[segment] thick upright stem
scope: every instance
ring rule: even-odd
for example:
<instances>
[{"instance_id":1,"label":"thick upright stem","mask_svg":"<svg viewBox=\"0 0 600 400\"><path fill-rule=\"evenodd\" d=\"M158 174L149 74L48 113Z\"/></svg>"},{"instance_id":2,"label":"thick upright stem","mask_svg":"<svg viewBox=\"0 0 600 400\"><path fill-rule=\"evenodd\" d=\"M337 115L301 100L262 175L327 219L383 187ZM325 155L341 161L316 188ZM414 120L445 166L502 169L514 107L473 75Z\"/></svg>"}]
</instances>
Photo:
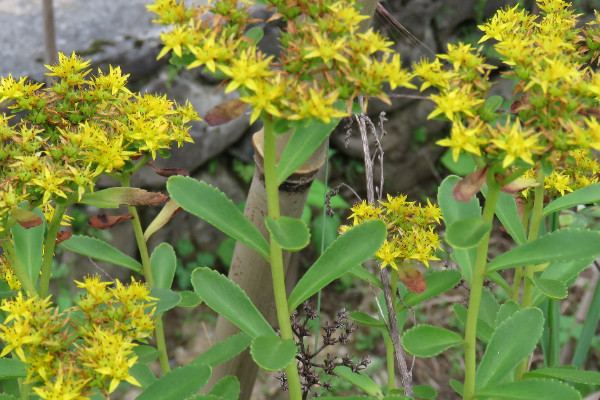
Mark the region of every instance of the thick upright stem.
<instances>
[{"instance_id":1,"label":"thick upright stem","mask_svg":"<svg viewBox=\"0 0 600 400\"><path fill-rule=\"evenodd\" d=\"M478 316L481 302L487 257L490 233L488 233L483 238L478 246L476 260L473 273L466 323L465 334L465 377L463 397L464 400L473 400L475 391L476 352L476 337ZM500 191L500 187L496 181L494 174L493 168L489 168L487 178L488 192L482 218L486 222L492 223Z\"/></svg>"},{"instance_id":2,"label":"thick upright stem","mask_svg":"<svg viewBox=\"0 0 600 400\"><path fill-rule=\"evenodd\" d=\"M274 293L278 322L282 340L294 340L293 334L290 321L285 284L284 270L282 248L275 242L271 235L270 246L270 259ZM273 219L278 219L280 216L279 199L279 186L277 182L276 169L276 138L272 124L268 116L263 118L264 130L264 158L265 184L268 207L268 216ZM290 396L290 399L301 399L301 390L298 372L295 359L285 368Z\"/></svg>"},{"instance_id":3,"label":"thick upright stem","mask_svg":"<svg viewBox=\"0 0 600 400\"><path fill-rule=\"evenodd\" d=\"M131 221L139 252L142 264L144 277L148 285L154 286L154 281L151 267L149 254L146 242L144 238L143 231L138 213L136 207L132 206L128 206L128 211L134 217ZM170 366L166 347L166 343L162 318L162 314L156 315L155 328L155 333L157 345L157 349L159 353L159 360L163 374L170 371ZM120 177L120 181L123 187L129 187L131 174L124 174Z\"/></svg>"},{"instance_id":4,"label":"thick upright stem","mask_svg":"<svg viewBox=\"0 0 600 400\"><path fill-rule=\"evenodd\" d=\"M51 270L57 235L60 228L60 224L68 206L65 205L57 204L50 222L48 226L48 231L44 243L44 252L42 260L42 265L40 282L39 295L43 298L47 296L49 289L49 283L51 276Z\"/></svg>"}]
</instances>

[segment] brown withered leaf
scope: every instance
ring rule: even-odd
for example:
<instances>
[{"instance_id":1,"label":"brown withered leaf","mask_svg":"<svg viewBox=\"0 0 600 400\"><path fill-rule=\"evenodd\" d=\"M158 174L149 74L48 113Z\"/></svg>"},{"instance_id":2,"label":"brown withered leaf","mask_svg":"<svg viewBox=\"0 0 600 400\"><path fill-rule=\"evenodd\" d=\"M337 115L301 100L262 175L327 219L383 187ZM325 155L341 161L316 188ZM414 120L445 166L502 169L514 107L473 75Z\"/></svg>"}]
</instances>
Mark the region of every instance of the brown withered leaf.
<instances>
[{"instance_id":1,"label":"brown withered leaf","mask_svg":"<svg viewBox=\"0 0 600 400\"><path fill-rule=\"evenodd\" d=\"M169 200L169 196L159 192L149 192L145 190L136 188L136 191L131 191L128 196L124 198L123 204L127 205L138 206L152 206L161 204Z\"/></svg>"},{"instance_id":2,"label":"brown withered leaf","mask_svg":"<svg viewBox=\"0 0 600 400\"><path fill-rule=\"evenodd\" d=\"M179 168L164 168L156 167L152 162L148 162L147 165L151 167L154 171L157 174L161 176L168 177L176 175L189 176L189 172Z\"/></svg>"},{"instance_id":3,"label":"brown withered leaf","mask_svg":"<svg viewBox=\"0 0 600 400\"><path fill-rule=\"evenodd\" d=\"M501 190L506 193L511 194L515 194L520 192L531 187L535 187L539 185L534 178L517 178L512 182L502 187Z\"/></svg>"},{"instance_id":4,"label":"brown withered leaf","mask_svg":"<svg viewBox=\"0 0 600 400\"><path fill-rule=\"evenodd\" d=\"M114 215L99 214L101 215L94 216L89 219L88 225L94 228L101 229L111 229L115 225L129 219L134 219L133 215L129 214L112 216Z\"/></svg>"},{"instance_id":5,"label":"brown withered leaf","mask_svg":"<svg viewBox=\"0 0 600 400\"><path fill-rule=\"evenodd\" d=\"M39 225L43 222L40 216L30 211L17 209L12 212L12 215L23 228L28 229Z\"/></svg>"},{"instance_id":6,"label":"brown withered leaf","mask_svg":"<svg viewBox=\"0 0 600 400\"><path fill-rule=\"evenodd\" d=\"M217 126L231 121L237 118L242 115L247 106L247 104L238 99L233 99L221 104L216 106L209 111L203 119L211 126Z\"/></svg>"},{"instance_id":7,"label":"brown withered leaf","mask_svg":"<svg viewBox=\"0 0 600 400\"><path fill-rule=\"evenodd\" d=\"M484 185L486 181L487 170L487 166L467 175L456 183L456 184L452 190L452 195L455 200L463 202L469 202L473 197L477 193L481 190Z\"/></svg>"},{"instance_id":8,"label":"brown withered leaf","mask_svg":"<svg viewBox=\"0 0 600 400\"><path fill-rule=\"evenodd\" d=\"M55 244L57 245L64 241L68 239L72 236L72 233L68 231L59 231L57 234Z\"/></svg>"},{"instance_id":9,"label":"brown withered leaf","mask_svg":"<svg viewBox=\"0 0 600 400\"><path fill-rule=\"evenodd\" d=\"M419 294L424 292L426 289L426 281L424 276L416 269L409 266L410 270L399 270L399 278L407 287L411 292Z\"/></svg>"}]
</instances>

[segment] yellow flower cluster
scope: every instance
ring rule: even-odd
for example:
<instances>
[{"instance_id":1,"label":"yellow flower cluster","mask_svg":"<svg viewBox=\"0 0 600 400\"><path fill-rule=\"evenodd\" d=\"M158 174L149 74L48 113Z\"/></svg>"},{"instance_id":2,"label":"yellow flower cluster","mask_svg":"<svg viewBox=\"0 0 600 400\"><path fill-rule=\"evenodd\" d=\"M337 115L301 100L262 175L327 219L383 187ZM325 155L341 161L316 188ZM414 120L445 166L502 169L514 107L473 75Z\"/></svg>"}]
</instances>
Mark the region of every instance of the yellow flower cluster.
<instances>
[{"instance_id":1,"label":"yellow flower cluster","mask_svg":"<svg viewBox=\"0 0 600 400\"><path fill-rule=\"evenodd\" d=\"M0 339L4 345L0 358L12 352L27 365L27 382L35 384L33 390L41 399L69 399L80 400L89 399L92 389L98 389L107 399L122 380L139 386L135 378L130 375L129 370L136 362L137 358L133 352L134 340L143 341L152 335L154 329L153 314L154 299L149 296L149 290L144 284L134 281L126 287L117 280L115 289L109 287L112 283L100 282L99 277L86 277L83 283L77 282L78 286L87 290L74 308L61 313L49 300L36 297L24 298L20 291L15 298L2 300L0 308L7 316L0 328Z\"/></svg>"},{"instance_id":2,"label":"yellow flower cluster","mask_svg":"<svg viewBox=\"0 0 600 400\"><path fill-rule=\"evenodd\" d=\"M394 196L387 194L387 202L380 201L380 206L369 204L365 201L354 205L351 209L352 213L348 218L353 220L353 226L369 220L379 219L387 223L388 235L385 242L375 255L376 259L381 263L381 269L388 265L397 270L404 268L404 263L414 261L423 262L428 268L430 260L440 260L435 256L436 250L440 248L440 238L434 231L434 223L439 224L442 218L441 211L438 206L433 204L428 200L427 205L423 206L418 203L406 201L406 195ZM349 227L342 227L342 231L347 230Z\"/></svg>"},{"instance_id":3,"label":"yellow flower cluster","mask_svg":"<svg viewBox=\"0 0 600 400\"><path fill-rule=\"evenodd\" d=\"M202 66L212 73L227 80L226 92L237 89L241 95L241 100L253 107L251 122L262 116L299 120L312 118L328 122L333 118L345 116L354 98L358 95L375 96L390 102L382 88L384 83L388 82L393 90L398 86L410 86L411 75L402 69L399 54L392 54L391 43L370 29L360 34L359 25L366 17L358 12L354 1L320 0L308 2L301 0L269 0L261 2L274 12L268 21L280 20L287 25L279 37L281 52L277 59L258 50L258 42L263 37L260 28L247 29L250 23L262 22L252 17L249 10L251 4L247 1L217 0L209 4L189 9L174 0L158 0L147 8L159 15L156 22L173 26L171 31L161 35L164 45L159 58L172 51L177 62L190 68ZM338 100L346 101L346 110L339 104Z\"/></svg>"},{"instance_id":4,"label":"yellow flower cluster","mask_svg":"<svg viewBox=\"0 0 600 400\"><path fill-rule=\"evenodd\" d=\"M546 194L550 199L562 196L566 193L571 192L598 182L600 174L600 165L595 157L591 154L582 150L572 150L568 155L552 173L544 178L544 185L546 190ZM530 168L523 176L526 178L533 178L535 175L535 170ZM531 188L521 193L526 199L534 188Z\"/></svg>"},{"instance_id":5,"label":"yellow flower cluster","mask_svg":"<svg viewBox=\"0 0 600 400\"><path fill-rule=\"evenodd\" d=\"M414 71L424 82L421 88L436 87L440 92L431 96L437 107L430 117L443 115L452 122L450 136L437 143L451 148L454 159L462 152L469 153L479 158L487 165L498 165L502 167L534 165L540 159L557 166L564 159L567 152L576 149L600 149L600 127L597 110L600 93L600 75L587 63L594 58L599 45L585 39L594 36L594 29L590 24L582 29L577 27L577 16L567 3L561 0L538 0L537 4L541 12L540 16L530 14L515 7L500 10L491 20L478 27L485 33L479 43L494 39L494 47L510 70L503 73L505 77L516 81L515 92L516 100L510 105L510 113L501 116L495 112L500 100L488 97L490 66L485 64L480 50L464 44L449 45L447 54L438 56L433 62L422 61L416 65Z\"/></svg>"},{"instance_id":6,"label":"yellow flower cluster","mask_svg":"<svg viewBox=\"0 0 600 400\"><path fill-rule=\"evenodd\" d=\"M8 260L5 254L1 254L0 257L0 282L5 281L8 285L11 290L18 291L22 288L21 284L19 280L14 273L13 269Z\"/></svg>"},{"instance_id":7,"label":"yellow flower cluster","mask_svg":"<svg viewBox=\"0 0 600 400\"><path fill-rule=\"evenodd\" d=\"M6 221L11 211L24 199L35 205L45 205L51 200L78 201L86 191L91 191L101 173L115 173L133 168L132 160L142 155L154 157L175 142L179 145L191 141L186 124L198 118L189 103L180 107L163 97L146 94L134 94L125 87L127 76L123 76L119 68L112 68L105 74L98 70L97 76L90 76L89 61L84 61L73 53L70 57L59 53L59 64L50 66L48 75L56 77L56 81L47 88L22 78L17 81L11 77L0 79L0 102L5 102L18 116L0 115L0 229L6 228Z\"/></svg>"}]
</instances>

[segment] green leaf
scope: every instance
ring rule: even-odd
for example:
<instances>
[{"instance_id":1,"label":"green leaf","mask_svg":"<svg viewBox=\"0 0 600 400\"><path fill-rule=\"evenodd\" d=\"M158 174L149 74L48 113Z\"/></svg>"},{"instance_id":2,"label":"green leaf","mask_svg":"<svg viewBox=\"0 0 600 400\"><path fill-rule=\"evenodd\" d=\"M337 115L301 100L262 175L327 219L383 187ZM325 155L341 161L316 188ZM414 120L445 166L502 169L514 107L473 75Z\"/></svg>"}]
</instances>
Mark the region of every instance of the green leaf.
<instances>
[{"instance_id":1,"label":"green leaf","mask_svg":"<svg viewBox=\"0 0 600 400\"><path fill-rule=\"evenodd\" d=\"M226 376L218 381L209 392L209 395L217 396L226 400L238 400L240 393L240 384L236 376Z\"/></svg>"},{"instance_id":2,"label":"green leaf","mask_svg":"<svg viewBox=\"0 0 600 400\"><path fill-rule=\"evenodd\" d=\"M425 399L434 399L436 398L438 394L436 390L431 386L427 385L414 385L413 388L414 395L416 398Z\"/></svg>"},{"instance_id":3,"label":"green leaf","mask_svg":"<svg viewBox=\"0 0 600 400\"><path fill-rule=\"evenodd\" d=\"M515 198L511 194L500 192L495 212L503 226L517 244L521 245L527 242L527 237L517 210ZM487 186L486 185L482 191L487 197Z\"/></svg>"},{"instance_id":4,"label":"green leaf","mask_svg":"<svg viewBox=\"0 0 600 400\"><path fill-rule=\"evenodd\" d=\"M489 342L484 355L476 371L476 381L477 387L484 387L492 382L497 383L501 382L533 351L542 333L544 320L542 312L536 308L527 308L516 313L505 321L495 329Z\"/></svg>"},{"instance_id":5,"label":"green leaf","mask_svg":"<svg viewBox=\"0 0 600 400\"><path fill-rule=\"evenodd\" d=\"M269 256L269 247L265 239L258 230L226 196L215 187L189 177L179 176L171 176L167 182L167 188L172 198L186 211L206 221L234 239L256 251L268 260Z\"/></svg>"},{"instance_id":6,"label":"green leaf","mask_svg":"<svg viewBox=\"0 0 600 400\"><path fill-rule=\"evenodd\" d=\"M517 312L520 311L520 306L515 301L509 300L501 305L496 316L496 321L495 326L499 325L512 316Z\"/></svg>"},{"instance_id":7,"label":"green leaf","mask_svg":"<svg viewBox=\"0 0 600 400\"><path fill-rule=\"evenodd\" d=\"M357 311L349 313L349 316L352 320L364 326L375 327L380 328L384 328L386 327L385 323L363 312Z\"/></svg>"},{"instance_id":8,"label":"green leaf","mask_svg":"<svg viewBox=\"0 0 600 400\"><path fill-rule=\"evenodd\" d=\"M5 358L0 358L0 380L25 377L27 374L25 367L27 365L21 361L17 359Z\"/></svg>"},{"instance_id":9,"label":"green leaf","mask_svg":"<svg viewBox=\"0 0 600 400\"><path fill-rule=\"evenodd\" d=\"M189 364L207 364L213 367L223 363L236 356L249 347L252 341L250 336L245 333L241 332L217 343L204 352Z\"/></svg>"},{"instance_id":10,"label":"green leaf","mask_svg":"<svg viewBox=\"0 0 600 400\"><path fill-rule=\"evenodd\" d=\"M263 29L257 26L256 26L249 29L245 32L245 36L252 40L256 45L263 38L264 34L264 33Z\"/></svg>"},{"instance_id":11,"label":"green leaf","mask_svg":"<svg viewBox=\"0 0 600 400\"><path fill-rule=\"evenodd\" d=\"M444 152L440 160L445 167L453 173L462 176L464 176L476 170L477 166L471 155L466 153L461 152L459 156L457 161L454 161L451 148Z\"/></svg>"},{"instance_id":12,"label":"green leaf","mask_svg":"<svg viewBox=\"0 0 600 400\"><path fill-rule=\"evenodd\" d=\"M295 343L293 339L283 340L277 336L269 335L267 336L259 336L253 339L250 349L253 360L262 368L268 371L274 371L284 369L292 362L294 362L297 351Z\"/></svg>"},{"instance_id":13,"label":"green leaf","mask_svg":"<svg viewBox=\"0 0 600 400\"><path fill-rule=\"evenodd\" d=\"M310 233L307 225L300 219L283 216L281 216L275 220L269 217L265 217L265 224L275 242L285 250L294 251L299 251L308 245L310 241Z\"/></svg>"},{"instance_id":14,"label":"green leaf","mask_svg":"<svg viewBox=\"0 0 600 400\"><path fill-rule=\"evenodd\" d=\"M454 379L450 379L449 383L450 383L451 388L461 397L463 397L464 386L463 383Z\"/></svg>"},{"instance_id":15,"label":"green leaf","mask_svg":"<svg viewBox=\"0 0 600 400\"><path fill-rule=\"evenodd\" d=\"M158 350L154 346L146 345L138 345L132 349L138 358L137 361L139 363L148 363L158 358Z\"/></svg>"},{"instance_id":16,"label":"green leaf","mask_svg":"<svg viewBox=\"0 0 600 400\"><path fill-rule=\"evenodd\" d=\"M158 399L165 400L179 400L184 399L192 395L202 388L208 380L211 374L211 367L205 364L190 364L177 368L167 373L153 383L136 398L136 400L154 400Z\"/></svg>"},{"instance_id":17,"label":"green leaf","mask_svg":"<svg viewBox=\"0 0 600 400\"><path fill-rule=\"evenodd\" d=\"M20 399L16 397L9 394L0 394L0 400L18 400Z\"/></svg>"},{"instance_id":18,"label":"green leaf","mask_svg":"<svg viewBox=\"0 0 600 400\"><path fill-rule=\"evenodd\" d=\"M497 95L492 95L494 96L491 96L485 100L484 107L488 112L492 113L496 111L503 104L504 100L505 99L501 96Z\"/></svg>"},{"instance_id":19,"label":"green leaf","mask_svg":"<svg viewBox=\"0 0 600 400\"><path fill-rule=\"evenodd\" d=\"M368 271L361 265L357 265L356 267L352 268L349 272L349 274L357 278L362 280L368 284L382 289L382 285L380 279L375 276Z\"/></svg>"},{"instance_id":20,"label":"green leaf","mask_svg":"<svg viewBox=\"0 0 600 400\"><path fill-rule=\"evenodd\" d=\"M33 283L37 282L42 264L42 254L43 250L44 234L46 226L45 222L41 224L27 229L19 224L15 224L11 229L12 239L14 243L16 254L22 266ZM43 217L41 221L46 221Z\"/></svg>"},{"instance_id":21,"label":"green leaf","mask_svg":"<svg viewBox=\"0 0 600 400\"><path fill-rule=\"evenodd\" d=\"M435 271L429 274L425 275L426 283L426 288L425 292L419 294L413 292L409 292L403 296L402 301L398 305L409 307L419 304L427 300L437 296L456 286L460 281L462 277L461 273L456 270L443 270L439 271Z\"/></svg>"},{"instance_id":22,"label":"green leaf","mask_svg":"<svg viewBox=\"0 0 600 400\"><path fill-rule=\"evenodd\" d=\"M324 184L321 180L317 179L312 182L306 202L307 205L313 207L323 208L326 194L329 192L329 188L326 188ZM337 194L329 199L329 203L332 209L345 209L350 208L350 205L345 201L341 195Z\"/></svg>"},{"instance_id":23,"label":"green leaf","mask_svg":"<svg viewBox=\"0 0 600 400\"><path fill-rule=\"evenodd\" d=\"M130 374L141 384L141 388L144 389L148 388L150 385L157 381L157 378L147 364L138 362L132 366L129 370Z\"/></svg>"},{"instance_id":24,"label":"green leaf","mask_svg":"<svg viewBox=\"0 0 600 400\"><path fill-rule=\"evenodd\" d=\"M95 238L84 236L73 235L67 240L62 242L61 245L70 251L102 261L127 268L136 272L141 273L142 271L142 266L139 262L103 241Z\"/></svg>"},{"instance_id":25,"label":"green leaf","mask_svg":"<svg viewBox=\"0 0 600 400\"><path fill-rule=\"evenodd\" d=\"M547 400L581 400L581 396L577 390L566 384L557 381L537 379L530 379L514 382L506 382L499 384L489 386L476 391L475 398L492 398L502 400L538 400L542 399Z\"/></svg>"},{"instance_id":26,"label":"green leaf","mask_svg":"<svg viewBox=\"0 0 600 400\"><path fill-rule=\"evenodd\" d=\"M295 129L288 142L281 156L276 169L278 186L284 181L307 161L325 140L342 119L336 118L327 123L312 119L304 121Z\"/></svg>"},{"instance_id":27,"label":"green leaf","mask_svg":"<svg viewBox=\"0 0 600 400\"><path fill-rule=\"evenodd\" d=\"M596 183L577 190L573 192L560 197L550 202L543 210L543 215L546 216L552 213L556 212L579 205L600 202L600 183Z\"/></svg>"},{"instance_id":28,"label":"green leaf","mask_svg":"<svg viewBox=\"0 0 600 400\"><path fill-rule=\"evenodd\" d=\"M154 286L159 288L170 289L174 278L177 265L177 260L175 252L173 248L170 244L163 242L156 247L153 251L150 260L150 262L154 280Z\"/></svg>"},{"instance_id":29,"label":"green leaf","mask_svg":"<svg viewBox=\"0 0 600 400\"><path fill-rule=\"evenodd\" d=\"M425 358L435 356L452 347L458 346L464 343L463 338L457 333L444 328L428 325L419 325L410 329L404 333L401 339L402 344L408 353L416 356Z\"/></svg>"},{"instance_id":30,"label":"green leaf","mask_svg":"<svg viewBox=\"0 0 600 400\"><path fill-rule=\"evenodd\" d=\"M321 254L324 249L330 246L339 235L338 231L341 224L341 217L337 214L332 217L319 214L312 220L311 227L311 233L312 241L319 255Z\"/></svg>"},{"instance_id":31,"label":"green leaf","mask_svg":"<svg viewBox=\"0 0 600 400\"><path fill-rule=\"evenodd\" d=\"M576 383L591 385L600 385L600 372L596 371L590 371L582 370L568 366L564 367L544 368L531 371L524 374L525 379L526 378L534 377L551 378Z\"/></svg>"},{"instance_id":32,"label":"green leaf","mask_svg":"<svg viewBox=\"0 0 600 400\"><path fill-rule=\"evenodd\" d=\"M181 295L177 292L171 290L157 287L153 287L150 292L150 296L158 299L155 312L158 314L163 313L175 307L180 303L181 299Z\"/></svg>"},{"instance_id":33,"label":"green leaf","mask_svg":"<svg viewBox=\"0 0 600 400\"><path fill-rule=\"evenodd\" d=\"M438 203L444 219L444 223L448 226L458 220L470 217L481 217L482 211L476 195L467 203L460 202L454 199L452 195L452 189L461 178L457 176L449 176L443 181L438 190ZM452 259L458 263L467 282L471 283L476 254L476 247L469 249L454 249L451 255Z\"/></svg>"},{"instance_id":34,"label":"green leaf","mask_svg":"<svg viewBox=\"0 0 600 400\"><path fill-rule=\"evenodd\" d=\"M596 258L600 253L600 246L597 245L600 241L600 232L584 230L565 229L546 234L535 240L510 250L492 260L488 265L486 270L489 272L526 265L531 265L555 262L563 262L581 259Z\"/></svg>"},{"instance_id":35,"label":"green leaf","mask_svg":"<svg viewBox=\"0 0 600 400\"><path fill-rule=\"evenodd\" d=\"M177 292L179 293L181 297L181 301L178 305L179 307L188 308L192 308L196 307L202 303L202 299L194 292L193 291L183 290L185 291L181 291Z\"/></svg>"},{"instance_id":36,"label":"green leaf","mask_svg":"<svg viewBox=\"0 0 600 400\"><path fill-rule=\"evenodd\" d=\"M381 246L387 233L385 222L378 220L370 220L353 227L339 237L329 246L304 275L293 289L288 300L288 310L291 314L301 303L333 281L373 256Z\"/></svg>"},{"instance_id":37,"label":"green leaf","mask_svg":"<svg viewBox=\"0 0 600 400\"><path fill-rule=\"evenodd\" d=\"M236 284L218 272L205 267L200 267L193 270L191 281L195 291L208 306L242 330L253 338L260 336L276 335L273 329L263 316L257 309L243 290Z\"/></svg>"},{"instance_id":38,"label":"green leaf","mask_svg":"<svg viewBox=\"0 0 600 400\"><path fill-rule=\"evenodd\" d=\"M546 296L552 299L562 299L566 298L568 294L568 290L567 286L563 283L559 281L550 279L541 279L534 279L533 282L536 287Z\"/></svg>"},{"instance_id":39,"label":"green leaf","mask_svg":"<svg viewBox=\"0 0 600 400\"><path fill-rule=\"evenodd\" d=\"M384 396L380 389L376 382L375 382L363 372L354 373L351 369L345 366L338 366L334 368L334 373L338 375L343 379L351 383L355 386L359 388L363 391L370 396L380 398Z\"/></svg>"},{"instance_id":40,"label":"green leaf","mask_svg":"<svg viewBox=\"0 0 600 400\"><path fill-rule=\"evenodd\" d=\"M479 217L469 217L454 222L447 227L446 234L446 240L453 248L466 249L477 246L486 235L491 231L492 223L484 221Z\"/></svg>"},{"instance_id":41,"label":"green leaf","mask_svg":"<svg viewBox=\"0 0 600 400\"><path fill-rule=\"evenodd\" d=\"M539 277L543 279L551 279L559 281L563 283L568 287L575 281L581 272L591 265L596 257L594 256L587 259L574 260L567 262L562 262L550 263ZM534 294L532 304L537 305L548 298L536 288Z\"/></svg>"}]
</instances>

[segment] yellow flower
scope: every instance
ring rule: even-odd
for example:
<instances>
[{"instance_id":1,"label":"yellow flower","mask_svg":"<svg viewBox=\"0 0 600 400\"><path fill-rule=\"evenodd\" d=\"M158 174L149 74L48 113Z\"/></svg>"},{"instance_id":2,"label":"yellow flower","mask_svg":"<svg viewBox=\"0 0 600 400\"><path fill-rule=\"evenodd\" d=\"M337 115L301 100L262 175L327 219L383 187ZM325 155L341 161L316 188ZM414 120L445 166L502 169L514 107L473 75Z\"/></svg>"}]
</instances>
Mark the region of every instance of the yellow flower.
<instances>
[{"instance_id":1,"label":"yellow flower","mask_svg":"<svg viewBox=\"0 0 600 400\"><path fill-rule=\"evenodd\" d=\"M462 150L463 151L477 155L481 155L480 146L486 142L480 138L485 128L483 122L479 120L474 120L471 126L465 127L461 121L457 120L452 125L450 137L436 141L438 142L435 143L441 146L451 147L453 159L456 162Z\"/></svg>"},{"instance_id":2,"label":"yellow flower","mask_svg":"<svg viewBox=\"0 0 600 400\"><path fill-rule=\"evenodd\" d=\"M428 118L432 118L438 115L443 114L451 121L455 122L457 114L462 114L473 117L475 108L484 102L484 100L476 97L465 88L454 88L448 92L442 93L439 95L431 95L430 97L437 105L435 110L427 116Z\"/></svg>"},{"instance_id":3,"label":"yellow flower","mask_svg":"<svg viewBox=\"0 0 600 400\"><path fill-rule=\"evenodd\" d=\"M381 262L381 269L385 268L388 265L397 270L396 260L400 258L401 252L397 250L394 242L390 242L386 240L381 247L374 256Z\"/></svg>"},{"instance_id":4,"label":"yellow flower","mask_svg":"<svg viewBox=\"0 0 600 400\"><path fill-rule=\"evenodd\" d=\"M533 166L533 152L539 151L542 147L538 143L537 137L538 135L529 130L524 130L518 120L511 124L509 128L505 127L498 128L498 139L492 139L491 142L499 149L505 152L504 158L502 166L506 168L512 164L515 160L520 159Z\"/></svg>"}]
</instances>

